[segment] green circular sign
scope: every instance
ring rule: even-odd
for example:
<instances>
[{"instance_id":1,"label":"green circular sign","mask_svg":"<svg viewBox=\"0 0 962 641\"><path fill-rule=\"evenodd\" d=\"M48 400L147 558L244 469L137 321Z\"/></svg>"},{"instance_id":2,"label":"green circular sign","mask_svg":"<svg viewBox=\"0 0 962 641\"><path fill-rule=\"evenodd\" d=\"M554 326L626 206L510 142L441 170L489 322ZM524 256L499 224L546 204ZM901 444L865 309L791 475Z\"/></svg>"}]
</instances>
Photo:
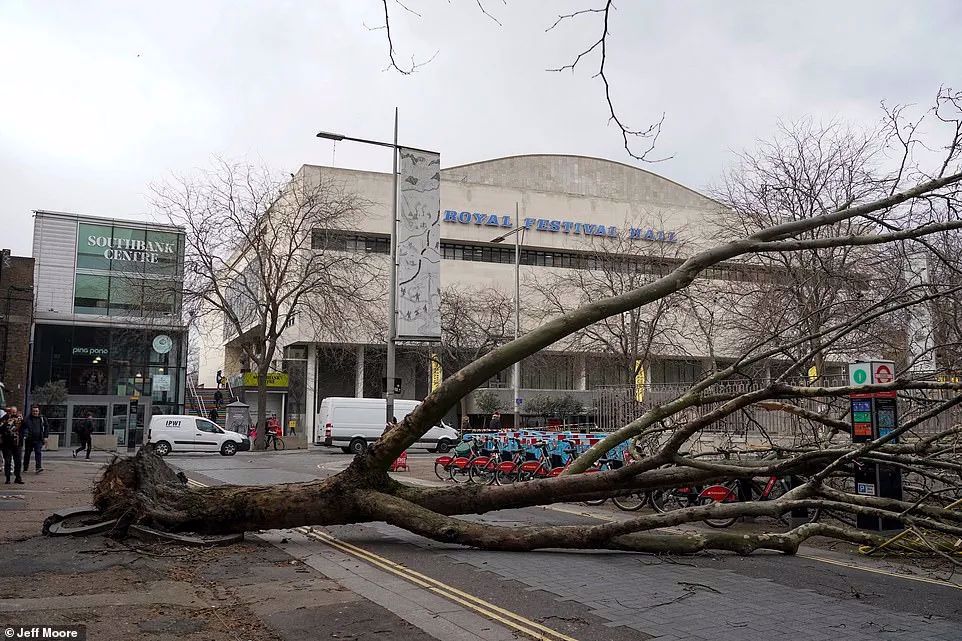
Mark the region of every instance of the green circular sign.
<instances>
[{"instance_id":1,"label":"green circular sign","mask_svg":"<svg viewBox=\"0 0 962 641\"><path fill-rule=\"evenodd\" d=\"M853 372L853 379L856 384L864 384L867 378L867 374L865 370L860 369Z\"/></svg>"}]
</instances>

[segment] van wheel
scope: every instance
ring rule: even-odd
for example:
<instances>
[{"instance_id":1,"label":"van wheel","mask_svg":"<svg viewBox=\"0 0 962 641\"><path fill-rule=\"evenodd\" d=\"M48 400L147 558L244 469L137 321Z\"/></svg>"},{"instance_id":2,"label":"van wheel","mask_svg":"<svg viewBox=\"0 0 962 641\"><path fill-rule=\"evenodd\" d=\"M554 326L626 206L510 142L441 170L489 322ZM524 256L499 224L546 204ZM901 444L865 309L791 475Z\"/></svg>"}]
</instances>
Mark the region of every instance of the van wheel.
<instances>
[{"instance_id":1,"label":"van wheel","mask_svg":"<svg viewBox=\"0 0 962 641\"><path fill-rule=\"evenodd\" d=\"M232 441L228 441L222 444L220 453L224 456L232 456L236 454L237 450L237 444Z\"/></svg>"},{"instance_id":2,"label":"van wheel","mask_svg":"<svg viewBox=\"0 0 962 641\"><path fill-rule=\"evenodd\" d=\"M163 457L169 455L171 451L171 446L168 442L164 441L158 441L154 446L154 450L158 455Z\"/></svg>"},{"instance_id":3,"label":"van wheel","mask_svg":"<svg viewBox=\"0 0 962 641\"><path fill-rule=\"evenodd\" d=\"M441 439L438 443L436 450L436 452L441 453L446 453L450 451L452 447L452 443L446 439Z\"/></svg>"},{"instance_id":4,"label":"van wheel","mask_svg":"<svg viewBox=\"0 0 962 641\"><path fill-rule=\"evenodd\" d=\"M367 448L367 444L365 440L360 438L355 438L357 439L352 440L349 446L349 452L356 455L363 454Z\"/></svg>"}]
</instances>

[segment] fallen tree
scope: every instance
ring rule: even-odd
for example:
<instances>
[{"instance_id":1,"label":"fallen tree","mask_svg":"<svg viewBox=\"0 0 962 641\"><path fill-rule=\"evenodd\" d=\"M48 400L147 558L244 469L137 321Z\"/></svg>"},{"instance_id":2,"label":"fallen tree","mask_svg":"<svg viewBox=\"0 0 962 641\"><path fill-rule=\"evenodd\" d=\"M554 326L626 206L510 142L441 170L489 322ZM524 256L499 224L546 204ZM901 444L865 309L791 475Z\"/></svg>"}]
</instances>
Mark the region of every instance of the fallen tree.
<instances>
[{"instance_id":1,"label":"fallen tree","mask_svg":"<svg viewBox=\"0 0 962 641\"><path fill-rule=\"evenodd\" d=\"M894 319L898 321L937 300L957 300L961 288L954 284L901 282L886 273L886 294L848 315L832 309L832 323L788 323L781 331L746 346L732 364L718 368L675 398L655 406L593 447L560 477L499 486L414 487L397 482L386 473L391 462L467 394L501 370L604 319L656 303L685 290L709 268L727 261L748 261L759 254L805 252L851 247L920 251L934 247L933 239L955 238L959 229L960 121L944 114L959 109L960 95L942 91L935 112L953 127L943 160L927 175L905 160L898 172L874 177L877 188L833 204L691 254L667 274L628 291L590 303L552 319L521 337L486 353L448 377L403 423L355 458L347 469L325 480L265 487L238 486L192 487L146 447L136 457L114 460L95 489L95 505L108 517L118 519L118 532L135 523L177 532L228 533L262 529L384 521L433 539L491 549L591 548L685 553L711 549L748 553L761 548L790 553L811 536L827 536L864 545L880 546L883 540L839 521L808 523L781 533L672 532L662 529L703 520L747 516L780 517L793 510L817 509L836 514L880 516L896 519L925 536L962 537L962 514L950 507L962 487L962 462L958 455L961 431L952 417L961 400L962 383L905 372L891 383L869 386L810 384L799 379L797 370L813 362L824 363L830 351L873 323ZM585 526L495 527L457 517L492 511L773 475L801 479L801 483L779 498L762 502L707 503L619 522ZM693 444L700 435L738 414L756 410L790 414L810 426L809 436L788 445L772 437L762 456L724 459L721 451L696 452ZM913 408L897 430L866 444L850 443L843 401L855 391L895 392ZM852 464L867 461L899 465L912 479L907 501L859 496L843 483ZM745 367L780 355L788 363L781 375L750 385L730 384ZM635 460L619 469L585 474L608 450L629 439L636 440ZM933 249L927 256L955 270L954 257ZM911 137L897 139L908 155L914 147ZM820 411L803 406L811 398L825 404ZM912 353L901 360L911 365Z\"/></svg>"}]
</instances>

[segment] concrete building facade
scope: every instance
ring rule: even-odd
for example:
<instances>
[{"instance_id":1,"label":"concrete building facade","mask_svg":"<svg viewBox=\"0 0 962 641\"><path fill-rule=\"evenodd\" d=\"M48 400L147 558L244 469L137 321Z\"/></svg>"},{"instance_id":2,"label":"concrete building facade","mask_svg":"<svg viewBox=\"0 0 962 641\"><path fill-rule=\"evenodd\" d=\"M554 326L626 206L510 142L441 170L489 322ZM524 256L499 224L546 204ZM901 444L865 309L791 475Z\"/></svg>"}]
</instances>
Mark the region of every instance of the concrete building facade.
<instances>
[{"instance_id":1,"label":"concrete building facade","mask_svg":"<svg viewBox=\"0 0 962 641\"><path fill-rule=\"evenodd\" d=\"M560 274L599 270L598 255L611 250L623 253L633 269L657 276L709 242L719 204L702 194L645 170L604 159L556 155L530 155L496 159L443 169L441 184L441 290L452 287L468 292L490 287L504 293L511 306L515 270L513 241L492 242L515 227L515 211L524 230L520 259L523 330L543 322L544 283ZM284 356L277 367L292 374L285 416L314 434L317 409L326 396L380 396L384 390L384 346L379 337L359 334L349 343L316 335L311 323L294 322L283 332ZM592 390L600 386L630 383L612 364L613 355L602 350L563 344L523 364L520 384L523 409L549 397L569 396L588 405ZM305 165L297 176L331 178L369 203L354 229L344 230L343 250L369 253L387 272L393 177L384 173ZM679 331L675 339L656 341L634 379L647 384L688 382L697 378L706 366L708 350L697 338L697 332ZM399 346L398 367L402 398L420 399L428 394L437 375L430 363L437 350L429 345ZM213 387L218 369L231 376L243 369L236 349L215 330L206 332L200 358L199 383ZM492 395L508 413L514 404L510 371L505 371L468 398L456 412L480 420ZM739 266L721 266L705 274L705 282L745 276L726 272ZM559 280L559 298L577 302L577 295ZM665 321L676 330L691 323L675 311L676 316ZM725 337L715 337L714 356L726 354ZM295 392L299 380L303 393Z\"/></svg>"}]
</instances>

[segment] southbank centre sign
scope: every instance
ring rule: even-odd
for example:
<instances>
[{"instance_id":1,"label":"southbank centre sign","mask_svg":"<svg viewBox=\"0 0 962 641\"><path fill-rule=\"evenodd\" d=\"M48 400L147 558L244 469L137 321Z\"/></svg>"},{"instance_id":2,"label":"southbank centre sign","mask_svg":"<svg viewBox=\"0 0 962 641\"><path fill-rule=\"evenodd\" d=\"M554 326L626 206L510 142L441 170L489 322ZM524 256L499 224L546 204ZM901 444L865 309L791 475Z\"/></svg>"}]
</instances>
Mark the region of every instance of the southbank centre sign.
<instances>
[{"instance_id":1,"label":"southbank centre sign","mask_svg":"<svg viewBox=\"0 0 962 641\"><path fill-rule=\"evenodd\" d=\"M133 262L154 263L160 262L162 256L169 255L176 255L177 251L176 243L126 238L121 238L102 236L88 235L86 239L87 247L92 248L103 249L103 256L107 259Z\"/></svg>"},{"instance_id":2,"label":"southbank centre sign","mask_svg":"<svg viewBox=\"0 0 962 641\"><path fill-rule=\"evenodd\" d=\"M677 242L677 232L643 227L629 227L626 231L617 227L579 221L557 219L525 218L522 225L527 229L542 232L577 236L618 238L624 235L630 240L641 240L671 243ZM443 223L504 228L514 228L513 216L451 210L444 210L442 218Z\"/></svg>"}]
</instances>

